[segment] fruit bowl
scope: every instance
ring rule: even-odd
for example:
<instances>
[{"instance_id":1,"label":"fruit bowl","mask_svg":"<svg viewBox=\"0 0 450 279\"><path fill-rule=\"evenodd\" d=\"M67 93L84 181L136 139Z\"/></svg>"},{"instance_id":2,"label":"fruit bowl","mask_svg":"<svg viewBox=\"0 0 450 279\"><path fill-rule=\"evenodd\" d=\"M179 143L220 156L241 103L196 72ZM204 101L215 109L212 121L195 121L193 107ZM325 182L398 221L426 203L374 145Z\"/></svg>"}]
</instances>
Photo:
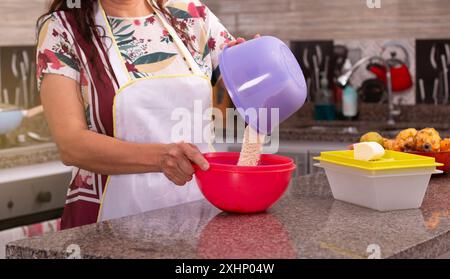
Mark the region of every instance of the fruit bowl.
<instances>
[{"instance_id":1,"label":"fruit bowl","mask_svg":"<svg viewBox=\"0 0 450 279\"><path fill-rule=\"evenodd\" d=\"M434 158L437 163L445 164L443 165L445 166L437 167L437 169L442 171L445 173L449 173L450 171L450 151L432 152L425 152L411 151L406 152L408 153L425 156Z\"/></svg>"},{"instance_id":2,"label":"fruit bowl","mask_svg":"<svg viewBox=\"0 0 450 279\"><path fill-rule=\"evenodd\" d=\"M260 165L253 167L247 167L237 166L240 153L217 153L209 153L204 155L211 167L206 171L202 171L199 167L194 165L196 181L201 191L207 200L212 204L223 211L237 213L256 213L265 211L279 200L286 190L292 177L292 173L296 167L292 159L282 156L265 154L261 156Z\"/></svg>"}]
</instances>

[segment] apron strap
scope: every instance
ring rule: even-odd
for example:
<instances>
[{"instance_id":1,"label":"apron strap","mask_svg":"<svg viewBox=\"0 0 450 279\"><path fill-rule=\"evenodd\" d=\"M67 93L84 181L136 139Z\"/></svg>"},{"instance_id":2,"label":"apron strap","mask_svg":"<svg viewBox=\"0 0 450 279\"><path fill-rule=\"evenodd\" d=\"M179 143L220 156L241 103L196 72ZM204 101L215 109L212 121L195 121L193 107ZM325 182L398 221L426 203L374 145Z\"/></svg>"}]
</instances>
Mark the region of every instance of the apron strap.
<instances>
[{"instance_id":1,"label":"apron strap","mask_svg":"<svg viewBox=\"0 0 450 279\"><path fill-rule=\"evenodd\" d=\"M179 50L186 60L193 73L197 75L203 76L204 75L199 66L195 61L192 55L181 39L178 35L174 28L169 23L166 18L159 10L155 0L148 0L149 4L153 7L156 14L164 26L172 37Z\"/></svg>"},{"instance_id":2,"label":"apron strap","mask_svg":"<svg viewBox=\"0 0 450 279\"><path fill-rule=\"evenodd\" d=\"M98 1L97 9L95 17L96 24L104 29L108 36L101 39L106 46L111 45L107 50L110 62L120 87L121 87L128 83L132 79L130 74L127 68L124 60L121 54L119 49L115 38L105 12L102 6L101 1Z\"/></svg>"},{"instance_id":3,"label":"apron strap","mask_svg":"<svg viewBox=\"0 0 450 279\"><path fill-rule=\"evenodd\" d=\"M147 0L149 4L153 7L156 14L162 23L174 40L174 42L177 46L182 55L185 57L187 63L190 67L192 71L195 75L204 76L204 74L201 70L199 66L186 46L178 35L178 34L172 26L173 25L169 24L166 18L159 10L155 0ZM208 146L209 152L215 153L216 151L212 143L214 140L214 132L212 131L211 137L208 141Z\"/></svg>"}]
</instances>

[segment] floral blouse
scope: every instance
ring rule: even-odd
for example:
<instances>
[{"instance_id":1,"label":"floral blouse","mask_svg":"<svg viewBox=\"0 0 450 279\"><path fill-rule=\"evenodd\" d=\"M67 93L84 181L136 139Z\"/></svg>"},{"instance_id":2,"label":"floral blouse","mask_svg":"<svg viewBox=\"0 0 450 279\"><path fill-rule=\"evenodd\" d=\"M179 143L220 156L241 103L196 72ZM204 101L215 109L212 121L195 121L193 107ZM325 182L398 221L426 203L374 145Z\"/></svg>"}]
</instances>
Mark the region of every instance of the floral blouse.
<instances>
[{"instance_id":1,"label":"floral blouse","mask_svg":"<svg viewBox=\"0 0 450 279\"><path fill-rule=\"evenodd\" d=\"M128 70L133 78L138 78L156 75L189 73L188 67L172 38L154 13L144 17L130 18L107 17L113 34ZM210 78L213 85L217 82L220 75L218 59L220 52L220 45L230 42L233 38L215 15L204 5L198 0L172 0L167 3L166 8L176 19L180 28L190 37L192 44L185 43L191 51L194 59L206 75ZM88 113L89 104L86 96L88 81L85 70L80 65L79 60L65 29L52 15L45 23L40 31L37 52L38 69L37 73L39 86L45 74L49 73L62 75L75 80L80 84L86 111Z\"/></svg>"}]
</instances>

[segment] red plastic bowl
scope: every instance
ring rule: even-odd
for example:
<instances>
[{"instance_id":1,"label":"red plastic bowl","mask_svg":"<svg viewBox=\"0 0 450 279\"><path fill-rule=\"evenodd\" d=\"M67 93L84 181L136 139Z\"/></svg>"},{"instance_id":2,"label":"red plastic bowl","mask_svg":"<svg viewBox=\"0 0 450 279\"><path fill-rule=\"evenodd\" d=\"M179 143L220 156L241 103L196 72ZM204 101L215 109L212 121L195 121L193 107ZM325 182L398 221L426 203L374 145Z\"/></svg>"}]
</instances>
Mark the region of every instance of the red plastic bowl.
<instances>
[{"instance_id":1,"label":"red plastic bowl","mask_svg":"<svg viewBox=\"0 0 450 279\"><path fill-rule=\"evenodd\" d=\"M435 158L435 161L438 163L444 164L445 165L441 167L437 167L437 169L442 171L446 173L449 173L450 171L450 151L447 151L443 152L407 152L409 153Z\"/></svg>"},{"instance_id":2,"label":"red plastic bowl","mask_svg":"<svg viewBox=\"0 0 450 279\"><path fill-rule=\"evenodd\" d=\"M204 155L210 164L210 168L206 171L202 171L198 166L194 166L196 171L195 175L197 183L201 191L207 200L215 206L220 209L227 212L242 213L253 213L262 212L266 210L276 203L286 190L292 177L292 173L296 167L292 159L282 156L265 154L261 156L260 165L255 167L246 167L236 166L239 158L239 153L209 153Z\"/></svg>"}]
</instances>

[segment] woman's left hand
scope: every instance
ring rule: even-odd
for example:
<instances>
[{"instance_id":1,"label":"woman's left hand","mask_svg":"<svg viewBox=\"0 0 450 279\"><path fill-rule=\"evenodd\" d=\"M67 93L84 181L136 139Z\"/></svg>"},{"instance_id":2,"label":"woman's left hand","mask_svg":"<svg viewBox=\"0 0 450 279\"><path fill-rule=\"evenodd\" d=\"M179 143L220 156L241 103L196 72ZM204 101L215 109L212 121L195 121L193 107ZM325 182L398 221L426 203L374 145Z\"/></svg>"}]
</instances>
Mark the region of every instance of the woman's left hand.
<instances>
[{"instance_id":1,"label":"woman's left hand","mask_svg":"<svg viewBox=\"0 0 450 279\"><path fill-rule=\"evenodd\" d=\"M228 47L232 47L239 44L246 42L247 41L243 38L239 37L234 41L230 41L232 42L225 43L220 46L221 49L225 48L226 46ZM261 37L260 34L256 34L254 37L256 40L256 38L260 38Z\"/></svg>"}]
</instances>

